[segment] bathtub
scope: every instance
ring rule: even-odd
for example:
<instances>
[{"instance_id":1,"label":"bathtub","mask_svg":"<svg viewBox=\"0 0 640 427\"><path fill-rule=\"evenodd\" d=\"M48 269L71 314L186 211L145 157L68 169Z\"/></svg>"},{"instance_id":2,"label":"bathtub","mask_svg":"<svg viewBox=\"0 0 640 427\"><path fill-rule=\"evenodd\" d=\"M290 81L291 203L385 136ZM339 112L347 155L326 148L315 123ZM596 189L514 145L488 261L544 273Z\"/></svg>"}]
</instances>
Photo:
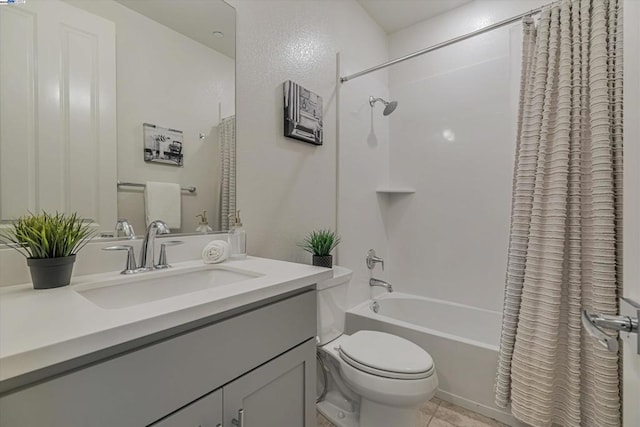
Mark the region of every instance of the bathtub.
<instances>
[{"instance_id":1,"label":"bathtub","mask_svg":"<svg viewBox=\"0 0 640 427\"><path fill-rule=\"evenodd\" d=\"M434 360L439 379L439 388L436 394L438 398L448 401L510 425L519 425L511 414L494 404L494 384L496 373L501 325L501 313L450 302L400 293L389 293L359 305L348 311L346 317L346 333L351 334L359 330L373 330L391 333L405 338L419 345L429 353Z\"/></svg>"}]
</instances>

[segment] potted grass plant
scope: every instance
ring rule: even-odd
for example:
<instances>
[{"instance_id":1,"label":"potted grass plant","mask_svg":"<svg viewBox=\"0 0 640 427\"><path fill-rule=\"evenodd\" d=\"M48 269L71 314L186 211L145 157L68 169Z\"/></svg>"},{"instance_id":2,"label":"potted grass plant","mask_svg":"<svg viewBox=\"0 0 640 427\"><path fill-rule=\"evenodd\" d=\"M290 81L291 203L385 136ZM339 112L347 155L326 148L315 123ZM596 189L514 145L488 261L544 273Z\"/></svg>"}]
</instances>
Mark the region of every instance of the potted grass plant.
<instances>
[{"instance_id":1,"label":"potted grass plant","mask_svg":"<svg viewBox=\"0 0 640 427\"><path fill-rule=\"evenodd\" d=\"M340 237L336 235L333 231L326 229L313 231L307 235L299 246L306 251L313 255L312 260L313 265L332 268L332 262L333 258L331 252L341 241Z\"/></svg>"},{"instance_id":2,"label":"potted grass plant","mask_svg":"<svg viewBox=\"0 0 640 427\"><path fill-rule=\"evenodd\" d=\"M0 242L8 244L27 258L34 289L46 289L64 286L69 284L77 252L85 246L94 235L94 231L76 213L70 214L57 213L54 215L44 212L37 215L31 214L23 216L15 221L5 230L0 230Z\"/></svg>"}]
</instances>

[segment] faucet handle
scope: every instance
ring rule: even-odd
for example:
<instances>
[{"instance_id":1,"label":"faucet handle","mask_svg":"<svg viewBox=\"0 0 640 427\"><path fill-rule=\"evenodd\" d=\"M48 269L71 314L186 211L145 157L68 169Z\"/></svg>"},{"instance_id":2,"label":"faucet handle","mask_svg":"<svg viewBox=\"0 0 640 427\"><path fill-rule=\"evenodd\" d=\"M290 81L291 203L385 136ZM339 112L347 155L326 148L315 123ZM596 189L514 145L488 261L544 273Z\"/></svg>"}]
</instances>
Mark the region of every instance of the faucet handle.
<instances>
[{"instance_id":1,"label":"faucet handle","mask_svg":"<svg viewBox=\"0 0 640 427\"><path fill-rule=\"evenodd\" d=\"M154 267L157 269L164 269L169 268L172 266L167 263L166 254L166 246L174 246L183 244L185 242L178 240L171 240L166 242L161 243L160 248L159 263Z\"/></svg>"},{"instance_id":2,"label":"faucet handle","mask_svg":"<svg viewBox=\"0 0 640 427\"><path fill-rule=\"evenodd\" d=\"M384 260L380 257L376 256L376 253L374 249L370 249L367 254L366 260L366 264L368 268L368 269L373 270L375 266L376 263L381 263L382 270L384 270Z\"/></svg>"},{"instance_id":3,"label":"faucet handle","mask_svg":"<svg viewBox=\"0 0 640 427\"><path fill-rule=\"evenodd\" d=\"M133 248L131 245L122 245L118 246L112 246L101 249L107 251L117 251L124 250L128 251L127 255L127 259L125 269L120 274L132 274L138 271L137 265L135 260L135 256Z\"/></svg>"}]
</instances>

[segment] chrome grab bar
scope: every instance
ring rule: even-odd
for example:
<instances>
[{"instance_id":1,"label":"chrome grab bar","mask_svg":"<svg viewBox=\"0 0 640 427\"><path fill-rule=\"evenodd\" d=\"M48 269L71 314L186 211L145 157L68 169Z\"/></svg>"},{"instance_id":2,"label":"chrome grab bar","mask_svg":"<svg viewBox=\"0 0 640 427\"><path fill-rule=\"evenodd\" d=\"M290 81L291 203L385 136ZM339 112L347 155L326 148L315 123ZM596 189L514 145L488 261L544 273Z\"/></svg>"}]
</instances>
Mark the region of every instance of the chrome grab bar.
<instances>
[{"instance_id":1,"label":"chrome grab bar","mask_svg":"<svg viewBox=\"0 0 640 427\"><path fill-rule=\"evenodd\" d=\"M608 351L613 352L618 352L619 347L618 342L616 336L610 336L605 333L596 323L594 319L596 315L591 315L585 310L583 310L582 318L582 322L583 326L590 336L596 338L600 344L604 346Z\"/></svg>"},{"instance_id":2,"label":"chrome grab bar","mask_svg":"<svg viewBox=\"0 0 640 427\"><path fill-rule=\"evenodd\" d=\"M637 332L638 328L638 323L637 319L626 316L609 315L603 314L597 315L590 315L591 320L594 325L601 328L614 330L628 332Z\"/></svg>"},{"instance_id":3,"label":"chrome grab bar","mask_svg":"<svg viewBox=\"0 0 640 427\"><path fill-rule=\"evenodd\" d=\"M582 323L586 331L610 352L618 352L619 348L618 340L617 336L608 335L603 329L607 329L613 331L618 331L630 333L638 333L638 317L634 317L623 315L593 314L583 310L582 317ZM624 300L630 304L635 305L628 300ZM637 309L640 317L640 308L636 307ZM639 344L639 355L640 353L640 342Z\"/></svg>"}]
</instances>

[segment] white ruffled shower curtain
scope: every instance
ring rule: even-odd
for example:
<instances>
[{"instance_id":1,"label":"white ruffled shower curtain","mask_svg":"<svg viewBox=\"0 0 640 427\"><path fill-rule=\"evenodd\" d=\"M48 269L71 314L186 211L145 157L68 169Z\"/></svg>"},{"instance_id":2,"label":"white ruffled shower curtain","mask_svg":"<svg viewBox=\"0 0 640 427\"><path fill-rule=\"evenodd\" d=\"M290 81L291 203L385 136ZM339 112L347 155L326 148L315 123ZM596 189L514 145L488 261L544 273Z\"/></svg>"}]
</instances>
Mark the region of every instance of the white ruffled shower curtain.
<instances>
[{"instance_id":1,"label":"white ruffled shower curtain","mask_svg":"<svg viewBox=\"0 0 640 427\"><path fill-rule=\"evenodd\" d=\"M616 314L622 276L622 0L563 0L544 10L537 25L529 17L524 24L523 64L510 236L499 362L496 386L496 403L502 407L509 407L516 418L534 426L620 426L619 354L608 352L581 329L581 310Z\"/></svg>"},{"instance_id":2,"label":"white ruffled shower curtain","mask_svg":"<svg viewBox=\"0 0 640 427\"><path fill-rule=\"evenodd\" d=\"M219 131L221 152L220 154L221 162L220 207L220 216L217 230L228 230L230 222L229 215L234 214L236 210L236 144L235 121L235 116L231 116L220 120Z\"/></svg>"}]
</instances>

